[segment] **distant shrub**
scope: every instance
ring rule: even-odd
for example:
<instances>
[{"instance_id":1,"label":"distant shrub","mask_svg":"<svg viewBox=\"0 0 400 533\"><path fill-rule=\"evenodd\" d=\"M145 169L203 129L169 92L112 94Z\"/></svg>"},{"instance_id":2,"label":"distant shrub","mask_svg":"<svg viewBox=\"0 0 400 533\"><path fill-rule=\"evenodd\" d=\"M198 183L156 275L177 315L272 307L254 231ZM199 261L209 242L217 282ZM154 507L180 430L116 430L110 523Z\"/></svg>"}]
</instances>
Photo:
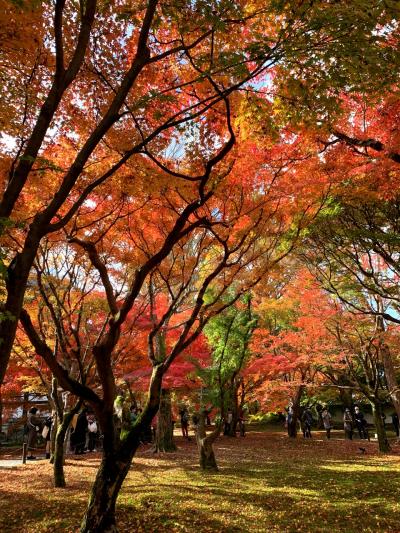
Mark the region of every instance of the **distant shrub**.
<instances>
[{"instance_id":1,"label":"distant shrub","mask_svg":"<svg viewBox=\"0 0 400 533\"><path fill-rule=\"evenodd\" d=\"M280 413L268 413L258 412L258 413L250 415L248 416L249 423L258 424L276 424L281 423L284 419L283 415Z\"/></svg>"}]
</instances>

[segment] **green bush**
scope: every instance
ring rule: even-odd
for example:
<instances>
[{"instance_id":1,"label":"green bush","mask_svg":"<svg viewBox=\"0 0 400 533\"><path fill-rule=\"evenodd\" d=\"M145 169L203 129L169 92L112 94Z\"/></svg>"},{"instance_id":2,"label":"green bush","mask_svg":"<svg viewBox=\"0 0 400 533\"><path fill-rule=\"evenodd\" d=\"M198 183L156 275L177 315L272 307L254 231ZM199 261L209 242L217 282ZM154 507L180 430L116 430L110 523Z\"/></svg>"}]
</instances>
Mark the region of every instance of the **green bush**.
<instances>
[{"instance_id":1,"label":"green bush","mask_svg":"<svg viewBox=\"0 0 400 533\"><path fill-rule=\"evenodd\" d=\"M259 413L249 415L248 420L249 424L277 424L282 422L283 420L283 415L279 413L269 413L257 412Z\"/></svg>"}]
</instances>

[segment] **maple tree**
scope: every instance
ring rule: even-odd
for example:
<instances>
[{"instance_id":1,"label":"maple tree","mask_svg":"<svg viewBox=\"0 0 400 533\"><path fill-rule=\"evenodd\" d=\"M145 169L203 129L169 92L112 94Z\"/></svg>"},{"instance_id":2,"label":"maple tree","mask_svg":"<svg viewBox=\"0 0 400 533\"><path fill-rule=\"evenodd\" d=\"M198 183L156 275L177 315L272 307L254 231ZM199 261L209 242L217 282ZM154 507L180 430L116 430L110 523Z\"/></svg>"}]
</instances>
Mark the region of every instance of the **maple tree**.
<instances>
[{"instance_id":1,"label":"maple tree","mask_svg":"<svg viewBox=\"0 0 400 533\"><path fill-rule=\"evenodd\" d=\"M251 295L239 293L240 297L235 293L235 284L221 299L222 309L208 321L204 328L204 338L210 351L209 360L192 359L193 369L201 384L200 404L197 409L198 415L198 422L196 430L196 439L198 447L200 467L204 470L218 470L213 445L220 433L228 409L232 410L232 421L230 425L230 436L236 436L236 429L239 418L239 413L243 406L244 401L242 372L249 357L249 343L257 320L252 316L251 301ZM214 407L216 423L214 430L207 434L206 420L208 414ZM238 396L241 385L242 389L240 402ZM211 291L210 298L214 297Z\"/></svg>"},{"instance_id":2,"label":"maple tree","mask_svg":"<svg viewBox=\"0 0 400 533\"><path fill-rule=\"evenodd\" d=\"M375 108L363 98L345 99L343 103L344 115L335 127L330 140L325 142L323 166L342 179L334 184L329 201L329 209L321 212L306 240L303 257L325 288L337 296L344 304L357 312L376 316L379 327L383 332L390 324L398 324L398 252L398 202L399 194L396 177L399 169L395 149L398 130L396 119L398 100L396 94L383 95ZM386 347L383 359L385 375L396 411L399 412L398 381L390 350ZM361 291L371 304L366 306L357 296Z\"/></svg>"},{"instance_id":3,"label":"maple tree","mask_svg":"<svg viewBox=\"0 0 400 533\"><path fill-rule=\"evenodd\" d=\"M92 405L104 434L103 456L81 531L115 531L115 500L139 443L139 434L158 410L163 379L178 356L187 351L213 317L234 305L240 297L268 276L304 236L310 223L329 211L332 181L321 161L313 122L323 115L341 116L343 94L368 90L371 94L393 84L398 73L396 6L390 2L353 0L349 2L202 2L105 3L87 0L79 4L58 0L53 4L30 2L5 5L6 16L17 24L3 59L8 78L0 102L0 118L4 126L2 175L4 193L0 205L3 252L1 259L3 301L0 325L0 381L3 381L18 322L63 389ZM81 335L85 311L57 317L63 283L52 292L49 275L42 296L49 311L48 323L54 334L50 340L32 315L27 290L32 269L45 238L63 243L62 258L68 254L82 263L102 287L92 294L102 305L94 311L103 325L87 332L90 383L82 370ZM133 365L142 366L146 343L151 374L147 405L135 425L118 435L113 417L118 380ZM284 347L296 342L300 355L306 344L300 335L288 335ZM307 93L316 104L308 122L303 119ZM148 324L139 326L132 316L149 307ZM55 344L70 357L66 369L54 354ZM154 308L153 289L168 296ZM285 102L299 102L299 113L292 114ZM236 296L223 301L232 285ZM337 172L333 182L343 182L343 174ZM29 15L30 31L22 32ZM76 375L69 363L78 362Z\"/></svg>"},{"instance_id":4,"label":"maple tree","mask_svg":"<svg viewBox=\"0 0 400 533\"><path fill-rule=\"evenodd\" d=\"M288 282L284 289L280 289L278 299L261 300L257 309L260 319L260 328L256 330L254 340L252 344L253 360L247 370L248 374L253 375L259 390L272 408L282 408L290 403L291 413L288 423L288 433L290 437L296 437L301 408L301 401L304 393L310 394L312 390L317 390L320 380L319 367L330 362L333 366L338 356L335 344L328 334L327 325L335 312L335 308L310 274L303 270L294 274L293 279Z\"/></svg>"},{"instance_id":5,"label":"maple tree","mask_svg":"<svg viewBox=\"0 0 400 533\"><path fill-rule=\"evenodd\" d=\"M28 336L38 352L44 359L62 387L88 402L94 409L104 435L103 464L98 473L84 528L92 528L93 524L113 521L115 500L132 458L139 444L140 435L144 427L149 424L159 405L162 378L178 355L194 341L211 318L230 306L245 292L255 285L291 251L303 228L318 210L319 204L312 208L307 197L296 205L280 198L280 188L261 189L255 194L252 182L239 186L237 170L229 168L222 171L226 187L207 192L206 186L213 168L232 147L233 133L231 129L231 137L216 156L206 164L205 173L197 187L189 186L185 194L197 193L184 209L170 209L183 197L176 194L174 185L163 191L163 195L145 203L137 213L137 226L125 227L125 216L120 216L103 231L97 227L100 237L92 232L87 240L88 223L81 225L78 217L69 241L72 246L83 249L87 254L92 270L98 273L104 288L103 296L107 307L114 316L108 327L90 348L94 360L99 389L77 382L55 359L45 339L34 329L28 310L22 312L21 321ZM149 389L149 400L135 425L117 437L113 415L116 390L113 353L118 347L121 333L135 302L139 302L146 283L149 279L150 331L148 335L148 353L152 371ZM154 290L161 291L161 286L168 296L158 317L153 309L152 294ZM279 169L264 171L264 182L280 183ZM177 310L182 305L187 308L185 313L177 313L178 326L171 321ZM163 338L169 325L174 325L175 336ZM223 298L233 283L236 291L226 302ZM131 249L133 243L138 254L132 258L125 250ZM158 205L157 218L151 209L154 202ZM197 209L199 214L192 220L186 221ZM141 265L138 270L132 269L132 262ZM261 177L255 172L254 180L258 181ZM142 225L147 225L147 232L142 231ZM218 182L218 174L212 178ZM164 204L168 209L160 209Z\"/></svg>"},{"instance_id":6,"label":"maple tree","mask_svg":"<svg viewBox=\"0 0 400 533\"><path fill-rule=\"evenodd\" d=\"M291 416L288 425L289 436L296 436L296 426L300 411L300 402L305 391L319 396L321 387L332 387L342 393L349 392L353 395L357 394L371 405L377 434L380 451L386 452L390 449L382 420L383 407L390 396L396 409L396 395L398 387L394 370L397 359L392 359L398 332L398 325L385 329L382 318L368 311L373 305L371 295L352 289L351 300L359 308L365 308L365 313L356 312L351 306L345 306L340 299L330 296L310 273L300 271L283 292L280 301L261 305L258 313L262 322L263 308L269 310L265 323L267 327L256 331L254 344L257 348L254 361L247 370L250 374L262 375L259 386L269 404L277 408L285 406L289 397L291 401ZM393 370L388 372L388 358Z\"/></svg>"},{"instance_id":7,"label":"maple tree","mask_svg":"<svg viewBox=\"0 0 400 533\"><path fill-rule=\"evenodd\" d=\"M7 295L4 306L0 334L3 343L0 377L3 381L30 270L41 239L65 226L99 186L115 175L123 175L124 166L134 160L139 167L145 156L155 162L189 124L200 131L201 117L214 113L222 99L280 62L283 80L295 67L307 66L310 76L314 73L313 65L323 64L329 80L337 73L337 62L350 68L338 79L345 84L354 67L362 70L365 61L354 53L353 43L357 42L362 56L368 52L368 73L371 65L387 65L387 73L391 72L391 44L383 50L383 38L374 28L393 21L393 7L374 2L365 16L362 2L330 4L307 2L298 6L294 3L216 2L212 9L204 2L159 4L156 0L149 1L146 7L122 3L115 6L88 0L78 6L65 0L61 0L52 5L27 2L20 5L5 2L4 16L17 23L11 42L4 47L4 69L6 82L0 109L5 132L15 142L12 149L6 149L2 171L4 191L0 207L3 233L7 235L17 222L26 228L16 249L10 248L4 263ZM31 203L30 217L26 218L25 199L36 192L38 178L47 177L49 194L35 205ZM28 17L30 32L21 31Z\"/></svg>"},{"instance_id":8,"label":"maple tree","mask_svg":"<svg viewBox=\"0 0 400 533\"><path fill-rule=\"evenodd\" d=\"M212 352L212 365L206 382L210 393L216 387L216 403L221 412L221 419L225 417L227 408L232 409L232 421L230 431L230 436L236 436L236 429L239 417L239 412L243 410L244 394L243 371L247 364L250 356L249 347L253 333L257 323L257 318L254 314L251 294L246 294L225 311L210 321L204 331ZM212 375L215 370L217 375Z\"/></svg>"}]
</instances>

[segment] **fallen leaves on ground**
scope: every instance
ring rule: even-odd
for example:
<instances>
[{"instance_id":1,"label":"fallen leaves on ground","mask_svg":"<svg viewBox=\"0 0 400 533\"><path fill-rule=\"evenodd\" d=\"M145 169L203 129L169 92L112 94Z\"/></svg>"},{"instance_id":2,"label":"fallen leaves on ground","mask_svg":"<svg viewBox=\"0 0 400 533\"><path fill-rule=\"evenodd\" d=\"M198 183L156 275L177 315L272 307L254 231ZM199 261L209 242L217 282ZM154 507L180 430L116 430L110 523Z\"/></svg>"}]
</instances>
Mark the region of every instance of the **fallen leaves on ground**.
<instances>
[{"instance_id":1,"label":"fallen leaves on ground","mask_svg":"<svg viewBox=\"0 0 400 533\"><path fill-rule=\"evenodd\" d=\"M178 451L170 454L153 454L148 446L140 450L122 489L117 506L117 519L121 533L130 533L134 531L167 533L174 532L302 532L400 532L400 497L400 445L394 444L392 454L386 455L378 454L376 443L362 443L367 453L360 454L360 441L345 441L335 438L326 442L318 432L312 440L290 440L281 432L250 432L245 438L221 437L215 447L220 472L216 474L202 473L198 467L196 446L193 440L189 442L177 437ZM66 466L67 489L55 489L52 484L52 466L46 461L39 461L8 471L0 470L0 530L9 533L53 533L77 531L87 503L89 493L100 459L100 454L88 454L81 457L68 456Z\"/></svg>"}]
</instances>

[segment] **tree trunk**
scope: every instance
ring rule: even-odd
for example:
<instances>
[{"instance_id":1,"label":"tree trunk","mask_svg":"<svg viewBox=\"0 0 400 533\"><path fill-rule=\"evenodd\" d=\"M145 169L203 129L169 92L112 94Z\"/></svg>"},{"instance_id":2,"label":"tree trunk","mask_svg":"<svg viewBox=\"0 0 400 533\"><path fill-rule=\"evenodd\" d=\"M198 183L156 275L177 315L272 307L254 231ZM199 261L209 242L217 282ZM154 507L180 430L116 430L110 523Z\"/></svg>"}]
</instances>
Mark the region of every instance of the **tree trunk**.
<instances>
[{"instance_id":1,"label":"tree trunk","mask_svg":"<svg viewBox=\"0 0 400 533\"><path fill-rule=\"evenodd\" d=\"M23 394L23 401L22 412L22 416L25 420L27 416L29 404L28 405L29 399L29 393L25 392Z\"/></svg>"},{"instance_id":2,"label":"tree trunk","mask_svg":"<svg viewBox=\"0 0 400 533\"><path fill-rule=\"evenodd\" d=\"M133 450L125 458L116 453L104 453L103 458L92 489L88 507L81 526L81 533L117 533L118 531L115 520L115 506L118 495L123 482L129 470L134 452L137 450Z\"/></svg>"},{"instance_id":3,"label":"tree trunk","mask_svg":"<svg viewBox=\"0 0 400 533\"><path fill-rule=\"evenodd\" d=\"M54 486L60 488L65 488L66 485L64 472L65 452L65 439L67 431L75 413L79 410L81 404L80 403L69 411L63 414L62 422L58 426L55 441L53 465L54 481Z\"/></svg>"},{"instance_id":4,"label":"tree trunk","mask_svg":"<svg viewBox=\"0 0 400 533\"><path fill-rule=\"evenodd\" d=\"M234 384L231 396L232 416L232 421L228 434L229 436L236 437L236 431L238 423L239 416L238 395L238 391L240 383L240 382Z\"/></svg>"},{"instance_id":5,"label":"tree trunk","mask_svg":"<svg viewBox=\"0 0 400 533\"><path fill-rule=\"evenodd\" d=\"M397 378L390 351L388 346L384 345L382 348L383 362L386 380L390 396L394 407L397 414L400 420L400 387Z\"/></svg>"},{"instance_id":6,"label":"tree trunk","mask_svg":"<svg viewBox=\"0 0 400 533\"><path fill-rule=\"evenodd\" d=\"M0 433L2 432L3 418L3 407L2 394L1 390L2 388L1 383L0 386Z\"/></svg>"},{"instance_id":7,"label":"tree trunk","mask_svg":"<svg viewBox=\"0 0 400 533\"><path fill-rule=\"evenodd\" d=\"M51 451L50 464L54 464L55 451L56 447L56 438L59 425L59 418L56 410L53 415L53 421L51 431Z\"/></svg>"},{"instance_id":8,"label":"tree trunk","mask_svg":"<svg viewBox=\"0 0 400 533\"><path fill-rule=\"evenodd\" d=\"M218 468L212 444L214 443L210 441L207 437L200 440L199 446L200 458L200 466L202 470L214 471L218 471Z\"/></svg>"},{"instance_id":9,"label":"tree trunk","mask_svg":"<svg viewBox=\"0 0 400 533\"><path fill-rule=\"evenodd\" d=\"M2 311L4 314L0 323L0 342L1 346L0 355L0 384L3 383L13 345L15 338L18 322L23 304L28 277L40 242L40 237L32 235L26 239L23 250L17 253L7 269L6 282L7 297Z\"/></svg>"},{"instance_id":10,"label":"tree trunk","mask_svg":"<svg viewBox=\"0 0 400 533\"><path fill-rule=\"evenodd\" d=\"M196 433L196 438L199 454L199 463L202 470L218 472L218 468L213 448L213 444L219 435L220 434L221 424L218 425L213 432L208 435L206 433L206 423L205 425L206 417L205 413L204 411L200 413L199 422Z\"/></svg>"},{"instance_id":11,"label":"tree trunk","mask_svg":"<svg viewBox=\"0 0 400 533\"><path fill-rule=\"evenodd\" d=\"M304 385L300 385L297 389L292 399L292 417L290 423L288 420L288 436L292 438L297 438L298 422L300 415L300 404L301 398L303 394L304 389Z\"/></svg>"},{"instance_id":12,"label":"tree trunk","mask_svg":"<svg viewBox=\"0 0 400 533\"><path fill-rule=\"evenodd\" d=\"M373 413L374 422L376 429L378 440L379 451L385 453L389 452L391 449L386 435L386 431L384 425L382 417L383 412L382 407L379 401L377 402L371 402Z\"/></svg>"},{"instance_id":13,"label":"tree trunk","mask_svg":"<svg viewBox=\"0 0 400 533\"><path fill-rule=\"evenodd\" d=\"M156 436L156 447L157 451L168 452L176 451L176 447L173 435L173 425L170 390L162 389L161 394L157 427Z\"/></svg>"},{"instance_id":14,"label":"tree trunk","mask_svg":"<svg viewBox=\"0 0 400 533\"><path fill-rule=\"evenodd\" d=\"M116 434L114 418L107 412L101 413L97 411L97 418L104 433L103 452L102 461L96 475L96 479L92 488L88 506L81 525L80 533L118 533L115 518L115 511L116 501L123 482L127 476L133 458L139 445L140 434L145 426L154 415L156 411L155 405L151 405L144 410L141 421L126 434L123 440L115 439ZM159 392L155 391L155 401L151 399L150 403L158 405L159 399ZM160 380L156 385L161 385Z\"/></svg>"},{"instance_id":15,"label":"tree trunk","mask_svg":"<svg viewBox=\"0 0 400 533\"><path fill-rule=\"evenodd\" d=\"M128 472L139 443L140 434L157 412L160 401L161 384L164 368L161 364L153 368L147 404L136 425L126 435L122 441L117 441L115 437L116 433L112 413L102 408L96 411L97 418L104 435L103 450L103 457L92 489L88 507L81 525L81 533L118 533L115 518L115 505L122 484Z\"/></svg>"}]
</instances>

